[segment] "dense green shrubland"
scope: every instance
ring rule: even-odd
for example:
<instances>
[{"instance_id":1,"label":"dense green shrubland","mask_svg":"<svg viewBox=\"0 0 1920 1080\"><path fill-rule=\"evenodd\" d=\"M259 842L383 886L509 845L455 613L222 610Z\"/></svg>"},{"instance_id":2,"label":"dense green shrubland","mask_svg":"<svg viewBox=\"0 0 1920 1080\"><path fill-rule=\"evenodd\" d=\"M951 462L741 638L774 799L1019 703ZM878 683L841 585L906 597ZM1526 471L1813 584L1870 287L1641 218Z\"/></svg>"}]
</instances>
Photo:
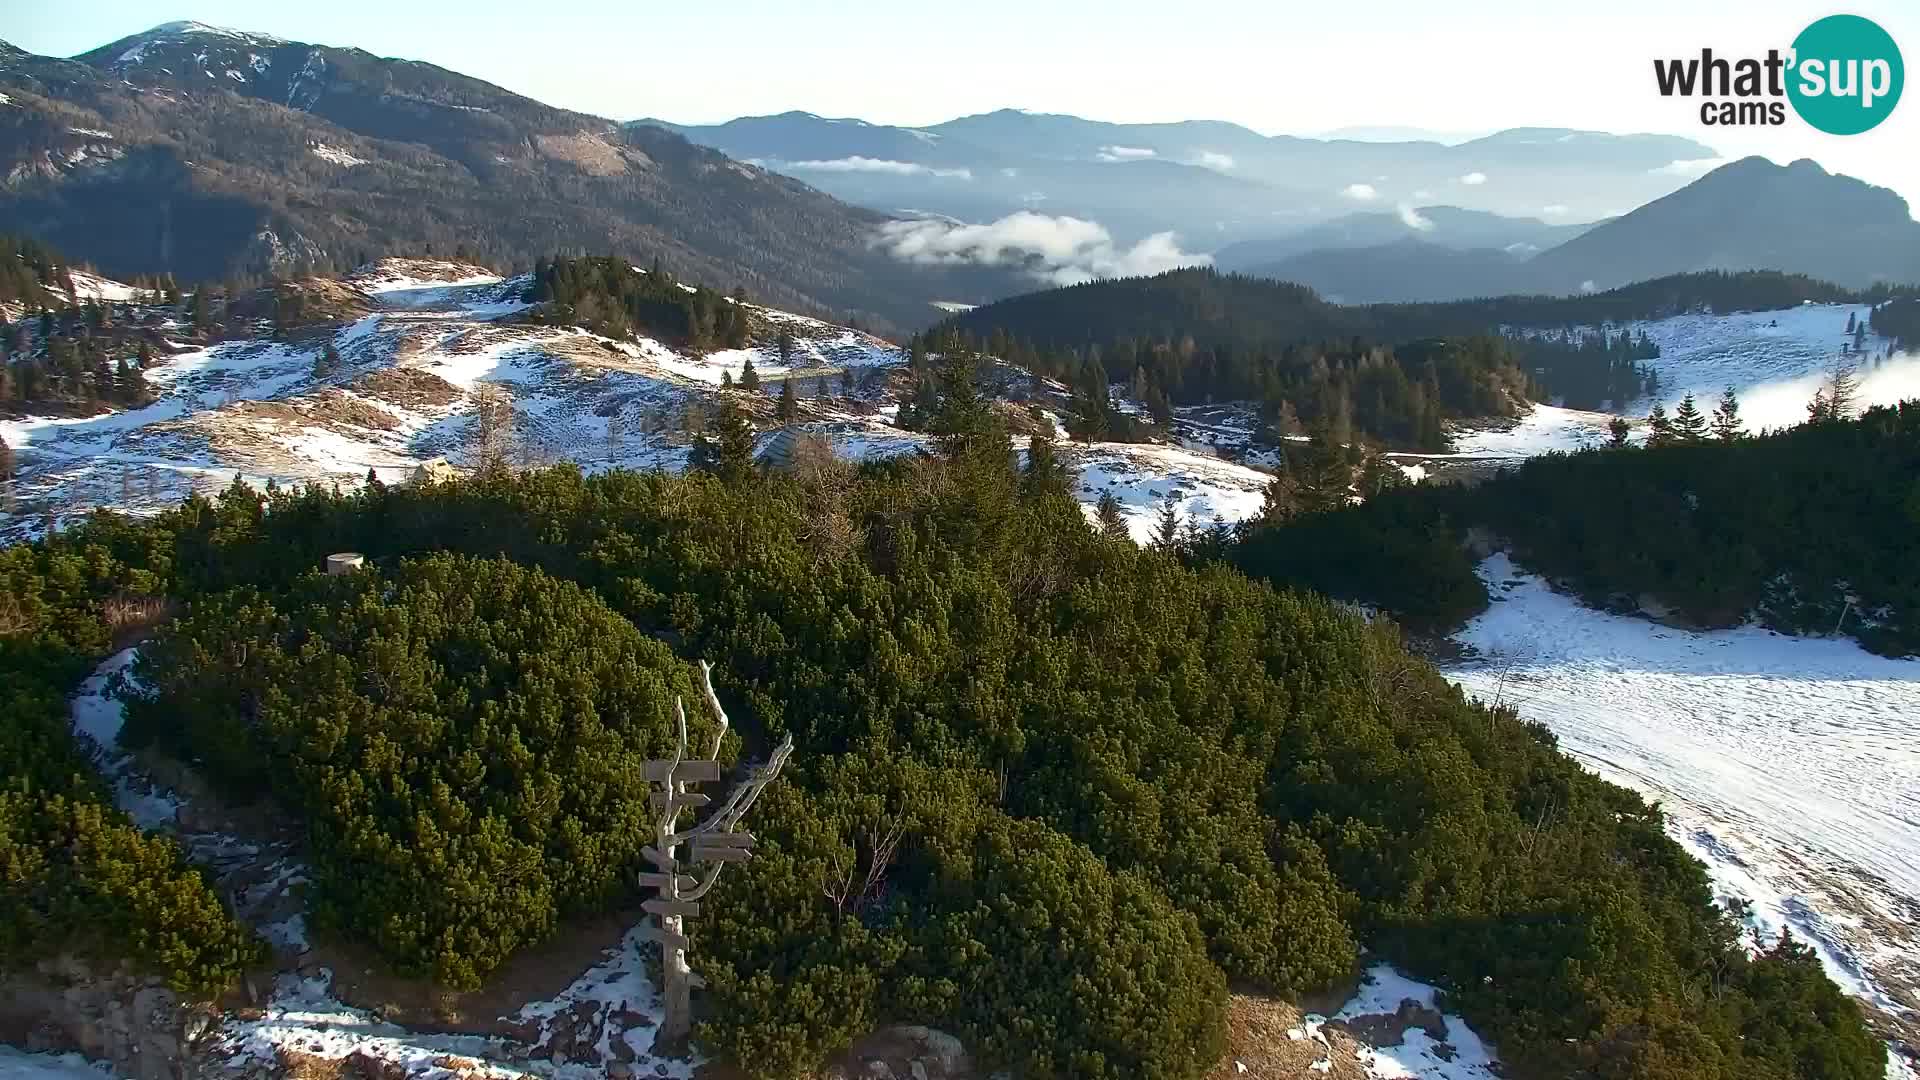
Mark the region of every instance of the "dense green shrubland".
<instances>
[{"instance_id":1,"label":"dense green shrubland","mask_svg":"<svg viewBox=\"0 0 1920 1080\"><path fill-rule=\"evenodd\" d=\"M760 856L725 879L693 923L695 964L708 979L706 1045L771 1076L806 1064L882 1020L919 1020L954 1029L989 1060L1038 1077L1195 1077L1218 1055L1227 982L1286 993L1322 988L1354 970L1360 946L1446 988L1523 1076L1876 1077L1883 1062L1857 1011L1802 950L1748 957L1696 864L1664 836L1658 810L1576 767L1544 729L1472 703L1396 639L1335 604L1100 537L1056 481L1015 475L992 413L963 400L934 421L946 456L871 465L857 478L545 473L349 495L231 492L129 530L173 556L152 570L187 609L155 645L137 731L178 752L230 754L218 768L236 790L272 775L270 797L306 816L315 865L341 878L316 883L335 932L374 943L394 962L464 980L551 926L551 912L606 910L633 901L618 776L659 739L666 696L686 675L638 633L672 639L681 658L709 657L748 755L790 733L801 752L754 816ZM563 707L525 711L515 724L573 723L601 750L585 763L562 740L526 741L528 773L583 787L572 806L583 833L530 835L497 752L466 762L480 720L532 691ZM377 568L346 584L312 576L325 553L363 550ZM472 839L497 815L515 859L482 858ZM404 836L409 858L367 857L389 839ZM618 658L636 669L605 686L597 676ZM583 869L560 856L597 844Z\"/></svg>"},{"instance_id":2,"label":"dense green shrubland","mask_svg":"<svg viewBox=\"0 0 1920 1080\"><path fill-rule=\"evenodd\" d=\"M71 734L67 695L111 646L113 630L104 614L115 599L153 595L169 571L168 539L163 531L104 520L53 545L0 548L0 969L15 968L67 950L110 963L124 959L165 978L182 993L210 996L220 993L265 952L259 940L233 920L213 888L170 839L142 833L118 810Z\"/></svg>"}]
</instances>

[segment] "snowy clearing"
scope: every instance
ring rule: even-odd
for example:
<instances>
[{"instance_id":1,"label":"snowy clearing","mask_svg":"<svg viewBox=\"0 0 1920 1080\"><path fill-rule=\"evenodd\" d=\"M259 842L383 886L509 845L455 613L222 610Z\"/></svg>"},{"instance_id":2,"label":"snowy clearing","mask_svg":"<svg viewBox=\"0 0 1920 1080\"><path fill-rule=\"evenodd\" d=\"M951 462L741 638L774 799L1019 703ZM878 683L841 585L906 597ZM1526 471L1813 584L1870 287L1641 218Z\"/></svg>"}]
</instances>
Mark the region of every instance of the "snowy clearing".
<instances>
[{"instance_id":1,"label":"snowy clearing","mask_svg":"<svg viewBox=\"0 0 1920 1080\"><path fill-rule=\"evenodd\" d=\"M1217 522L1231 525L1257 515L1265 503L1265 489L1272 475L1249 467L1181 448L1156 444L1096 443L1089 447L1077 444L1060 448L1059 457L1069 468L1080 471L1072 490L1091 522L1101 495L1111 493L1119 502L1130 536L1143 545L1152 539L1163 499L1171 493L1183 523L1205 528Z\"/></svg>"},{"instance_id":2,"label":"snowy clearing","mask_svg":"<svg viewBox=\"0 0 1920 1080\"><path fill-rule=\"evenodd\" d=\"M1605 778L1635 789L1664 806L1670 834L1704 862L1719 896L1752 903L1751 930L1758 941L1787 928L1816 949L1834 979L1876 1013L1882 1029L1920 1036L1920 826L1920 727L1920 661L1879 658L1847 640L1785 637L1757 627L1698 633L1587 609L1496 554L1479 568L1494 593L1494 605L1456 635L1479 659L1450 667L1449 675L1475 696L1512 705L1555 730L1563 749Z\"/></svg>"}]
</instances>

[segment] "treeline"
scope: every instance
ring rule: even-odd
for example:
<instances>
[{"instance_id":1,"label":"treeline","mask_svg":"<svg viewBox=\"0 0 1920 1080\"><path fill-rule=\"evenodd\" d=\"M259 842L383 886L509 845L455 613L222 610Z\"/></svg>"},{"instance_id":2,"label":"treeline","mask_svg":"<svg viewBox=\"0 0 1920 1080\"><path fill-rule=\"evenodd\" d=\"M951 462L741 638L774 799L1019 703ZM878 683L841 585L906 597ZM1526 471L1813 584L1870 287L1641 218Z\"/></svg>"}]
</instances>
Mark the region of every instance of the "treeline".
<instances>
[{"instance_id":1,"label":"treeline","mask_svg":"<svg viewBox=\"0 0 1920 1080\"><path fill-rule=\"evenodd\" d=\"M47 305L49 290L66 295L70 302L77 302L76 286L66 261L50 248L29 237L0 233L0 304L21 305L31 314Z\"/></svg>"},{"instance_id":2,"label":"treeline","mask_svg":"<svg viewBox=\"0 0 1920 1080\"><path fill-rule=\"evenodd\" d=\"M130 721L130 734L205 761L216 786L277 801L306 820L319 922L404 966L466 984L568 915L629 906L639 823L618 787L634 757L658 748L668 694L687 673L641 635L671 640L680 658L709 657L748 759L788 734L801 750L755 814L756 856L703 901L691 953L708 986L705 1047L764 1076L790 1075L885 1021L925 1022L956 1031L988 1064L1035 1076L1193 1078L1219 1060L1229 982L1288 995L1331 986L1355 970L1361 947L1447 989L1519 1076L1877 1078L1885 1055L1809 951L1787 943L1753 957L1655 808L1579 769L1542 729L1477 705L1401 647L1394 630L1312 596L1278 591L1220 566L1196 568L1090 529L1044 439L1017 473L1004 426L957 353L935 371L934 456L759 474L738 450L687 476L551 471L415 488L260 494L241 487L121 531L115 551L185 606L141 670L155 688ZM366 578L326 582L313 569L338 549L368 553Z\"/></svg>"},{"instance_id":3,"label":"treeline","mask_svg":"<svg viewBox=\"0 0 1920 1080\"><path fill-rule=\"evenodd\" d=\"M1701 627L1728 627L1754 618L1770 628L1793 634L1848 634L1876 653L1898 656L1920 652L1920 570L1909 556L1920 508L1920 401L1869 409L1855 418L1844 399L1837 407L1824 389L1807 424L1757 437L1738 434L1722 400L1712 418L1697 408L1651 418L1649 444L1537 457L1474 488L1424 487L1367 505L1308 515L1274 515L1245 529L1232 557L1237 566L1273 581L1299 583L1438 625L1454 624L1485 606L1485 595L1464 545L1466 529L1477 527L1510 546L1517 561L1602 609L1631 612L1655 605L1669 616Z\"/></svg>"},{"instance_id":4,"label":"treeline","mask_svg":"<svg viewBox=\"0 0 1920 1080\"><path fill-rule=\"evenodd\" d=\"M153 360L153 348L141 326L119 322L137 317L130 306L90 300L82 304L0 326L0 402L16 402L23 406L56 405L139 407L154 400L143 373Z\"/></svg>"},{"instance_id":5,"label":"treeline","mask_svg":"<svg viewBox=\"0 0 1920 1080\"><path fill-rule=\"evenodd\" d=\"M1053 352L999 333L982 340L959 328L943 327L922 335L909 347L912 355L983 351L1071 388L1071 432L1075 438L1126 441L1151 435L1168 436L1175 406L1234 400L1257 402L1267 441L1322 429L1339 443L1357 439L1435 451L1446 450L1445 422L1449 419L1516 415L1535 391L1511 340L1492 335L1410 341L1391 347L1356 339L1267 347L1201 346L1188 334L1176 339L1123 339ZM1124 395L1143 405L1155 428L1142 427L1115 405L1112 394L1116 383Z\"/></svg>"},{"instance_id":6,"label":"treeline","mask_svg":"<svg viewBox=\"0 0 1920 1080\"><path fill-rule=\"evenodd\" d=\"M1357 425L1363 434L1403 440L1399 446L1439 448L1417 435L1428 425L1413 397L1385 388L1343 386L1342 370L1361 356L1385 354L1412 386L1424 383L1423 369L1396 356L1408 342L1505 336L1507 354L1496 357L1490 348L1472 349L1482 360L1464 394L1447 390L1437 404L1440 418L1510 415L1511 407L1487 408L1494 397L1560 398L1575 408L1618 404L1650 391L1652 375L1640 362L1659 355L1651 340L1611 329L1624 322L1657 319L1692 311L1788 309L1805 301L1871 303L1904 293L1884 287L1862 292L1779 272L1706 272L1673 276L1600 293L1570 297L1520 296L1442 303L1342 306L1330 304L1302 285L1198 268L1139 278L1107 280L1016 296L955 315L920 336L923 349L954 339L1071 385L1119 384L1156 414L1184 404L1232 400L1260 402L1271 421L1284 421L1283 401L1296 417L1336 410L1322 399L1346 397L1349 412L1382 415L1382 423Z\"/></svg>"},{"instance_id":7,"label":"treeline","mask_svg":"<svg viewBox=\"0 0 1920 1080\"><path fill-rule=\"evenodd\" d=\"M1872 332L1892 340L1896 350L1920 348L1920 297L1903 297L1889 300L1874 308L1869 317L1868 324Z\"/></svg>"},{"instance_id":8,"label":"treeline","mask_svg":"<svg viewBox=\"0 0 1920 1080\"><path fill-rule=\"evenodd\" d=\"M1567 329L1560 331L1520 331L1520 348L1538 385L1551 388L1550 395L1565 407L1590 410L1614 408L1656 393L1659 383L1656 375L1641 362L1660 357L1659 347L1643 332Z\"/></svg>"},{"instance_id":9,"label":"treeline","mask_svg":"<svg viewBox=\"0 0 1920 1080\"><path fill-rule=\"evenodd\" d=\"M742 289L730 297L703 286L683 286L656 262L650 271L642 271L618 257L539 258L524 297L530 303L551 304L547 318L581 326L609 337L626 338L643 335L683 344L696 352L745 347L753 326Z\"/></svg>"}]
</instances>

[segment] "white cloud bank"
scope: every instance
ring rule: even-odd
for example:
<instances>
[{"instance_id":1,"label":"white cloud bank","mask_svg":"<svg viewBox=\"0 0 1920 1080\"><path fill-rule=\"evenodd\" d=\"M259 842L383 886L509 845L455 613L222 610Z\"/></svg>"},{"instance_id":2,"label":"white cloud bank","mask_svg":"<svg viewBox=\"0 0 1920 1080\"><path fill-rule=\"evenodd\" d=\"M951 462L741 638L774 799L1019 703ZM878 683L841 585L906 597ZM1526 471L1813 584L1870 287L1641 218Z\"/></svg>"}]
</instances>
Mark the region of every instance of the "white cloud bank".
<instances>
[{"instance_id":1,"label":"white cloud bank","mask_svg":"<svg viewBox=\"0 0 1920 1080\"><path fill-rule=\"evenodd\" d=\"M1340 193L1342 197L1357 201L1370 201L1378 198L1378 192L1372 185L1364 183L1353 183L1342 189Z\"/></svg>"},{"instance_id":2,"label":"white cloud bank","mask_svg":"<svg viewBox=\"0 0 1920 1080\"><path fill-rule=\"evenodd\" d=\"M1414 230L1424 232L1430 231L1435 227L1432 220L1419 213L1414 207L1407 203L1402 203L1397 206L1398 216L1402 223Z\"/></svg>"},{"instance_id":3,"label":"white cloud bank","mask_svg":"<svg viewBox=\"0 0 1920 1080\"><path fill-rule=\"evenodd\" d=\"M1069 285L1102 278L1150 275L1179 267L1210 264L1208 255L1183 252L1173 232L1154 233L1129 248L1119 247L1105 227L1094 221L1020 211L990 223L961 225L925 218L888 222L880 227L876 242L897 259L920 264L1009 266L1022 268L1033 277L1053 285Z\"/></svg>"},{"instance_id":4,"label":"white cloud bank","mask_svg":"<svg viewBox=\"0 0 1920 1080\"><path fill-rule=\"evenodd\" d=\"M1472 186L1478 186L1486 183L1488 178L1486 174L1478 171L1474 171L1463 175L1458 178L1459 182L1465 185Z\"/></svg>"},{"instance_id":5,"label":"white cloud bank","mask_svg":"<svg viewBox=\"0 0 1920 1080\"><path fill-rule=\"evenodd\" d=\"M1189 163L1220 171L1227 171L1232 169L1235 164L1234 158L1227 154L1210 151L1200 151L1196 157Z\"/></svg>"},{"instance_id":6,"label":"white cloud bank","mask_svg":"<svg viewBox=\"0 0 1920 1080\"><path fill-rule=\"evenodd\" d=\"M784 163L772 163L768 166L782 170L794 170L828 172L864 172L897 175L920 175L964 179L971 179L971 170L964 168L935 168L915 163L856 156L826 160L809 160Z\"/></svg>"},{"instance_id":7,"label":"white cloud bank","mask_svg":"<svg viewBox=\"0 0 1920 1080\"><path fill-rule=\"evenodd\" d=\"M1650 170L1653 174L1697 178L1727 163L1727 159L1716 157L1697 159L1677 159L1663 166Z\"/></svg>"},{"instance_id":8,"label":"white cloud bank","mask_svg":"<svg viewBox=\"0 0 1920 1080\"><path fill-rule=\"evenodd\" d=\"M1112 162L1152 158L1156 156L1156 150L1149 148L1139 148L1114 145L1102 147L1098 154L1099 160Z\"/></svg>"}]
</instances>

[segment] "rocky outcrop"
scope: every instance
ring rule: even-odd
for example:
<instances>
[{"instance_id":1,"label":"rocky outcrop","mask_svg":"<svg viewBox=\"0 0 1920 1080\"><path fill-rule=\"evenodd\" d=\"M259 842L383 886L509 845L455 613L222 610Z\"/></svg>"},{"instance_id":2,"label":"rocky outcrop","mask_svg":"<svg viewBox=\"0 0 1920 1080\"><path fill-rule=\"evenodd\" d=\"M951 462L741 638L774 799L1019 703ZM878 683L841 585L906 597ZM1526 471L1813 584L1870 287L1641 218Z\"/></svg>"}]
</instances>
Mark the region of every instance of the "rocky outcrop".
<instances>
[{"instance_id":1,"label":"rocky outcrop","mask_svg":"<svg viewBox=\"0 0 1920 1080\"><path fill-rule=\"evenodd\" d=\"M183 1080L196 1074L191 1063L197 1042L212 1029L216 1017L207 1009L183 1000L159 980L136 975L126 966L102 973L75 957L65 956L41 962L34 970L15 973L0 982L0 1042L11 1043L30 1051L76 1052L111 1066L115 1076L136 1080Z\"/></svg>"}]
</instances>

